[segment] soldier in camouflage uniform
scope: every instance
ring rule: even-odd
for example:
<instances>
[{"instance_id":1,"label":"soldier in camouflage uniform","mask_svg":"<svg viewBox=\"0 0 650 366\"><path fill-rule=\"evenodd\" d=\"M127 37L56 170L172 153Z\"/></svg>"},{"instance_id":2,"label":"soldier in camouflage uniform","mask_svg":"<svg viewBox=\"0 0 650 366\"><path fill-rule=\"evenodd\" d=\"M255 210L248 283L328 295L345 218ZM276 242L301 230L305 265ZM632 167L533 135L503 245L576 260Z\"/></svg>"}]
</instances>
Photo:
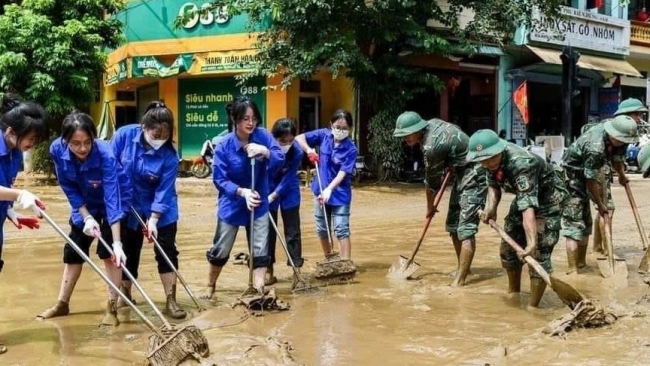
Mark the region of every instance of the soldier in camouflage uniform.
<instances>
[{"instance_id":1,"label":"soldier in camouflage uniform","mask_svg":"<svg viewBox=\"0 0 650 366\"><path fill-rule=\"evenodd\" d=\"M609 183L610 166L617 170L619 183L626 184L628 180L622 168L625 157L625 146L638 141L637 125L634 119L625 115L620 115L590 129L570 146L566 152L561 164L566 172L567 182L570 198L565 206L563 214L563 234L566 238L566 247L569 269L569 273L577 273L578 269L586 266L586 255L589 236L593 225L589 202L590 198L595 204L600 217L609 212L607 202L610 197L604 197L601 185Z\"/></svg>"},{"instance_id":2,"label":"soldier in camouflage uniform","mask_svg":"<svg viewBox=\"0 0 650 366\"><path fill-rule=\"evenodd\" d=\"M439 119L424 120L416 112L405 112L397 118L394 137L403 138L407 145L412 146L420 144L424 152L425 164L425 179L427 203L427 219L434 214L433 203L436 191L440 189L446 171L451 171L454 177L449 203L446 225L446 231L450 233L458 261L458 268L452 286L463 286L468 275L476 248L475 243L475 235L478 230L478 212L482 207L486 193L485 173L480 164L466 163L466 157L469 137L457 126Z\"/></svg>"},{"instance_id":3,"label":"soldier in camouflage uniform","mask_svg":"<svg viewBox=\"0 0 650 366\"><path fill-rule=\"evenodd\" d=\"M510 293L519 293L520 289L523 257L532 255L548 273L552 273L551 255L560 235L562 206L568 195L563 181L552 165L539 156L499 138L493 130L480 130L470 137L467 161L478 162L487 170L488 182L488 191L486 208L480 220L487 223L490 219L496 220L497 207L501 199L502 190L516 194L505 220L504 229L525 251L518 253L503 240L500 249L500 258L508 276ZM535 270L529 268L531 294L528 305L537 308L547 285Z\"/></svg>"},{"instance_id":4,"label":"soldier in camouflage uniform","mask_svg":"<svg viewBox=\"0 0 650 366\"><path fill-rule=\"evenodd\" d=\"M637 124L641 123L643 120L643 114L648 112L648 110L643 104L640 100L633 98L628 98L620 103L617 110L614 114L614 117L621 115L625 115L629 116L635 120ZM581 128L581 135L588 131L590 128L603 123L605 121L599 121L586 124Z\"/></svg>"},{"instance_id":5,"label":"soldier in camouflage uniform","mask_svg":"<svg viewBox=\"0 0 650 366\"><path fill-rule=\"evenodd\" d=\"M621 115L626 115L634 119L637 125L643 122L643 114L648 112L648 110L639 99L629 98L619 104L617 111L614 114L615 117ZM604 247L602 242L601 233L603 229L604 221L600 217L598 225L594 226L594 233L593 248L595 252L604 253ZM607 201L607 206L610 213L610 221L612 223L615 206L611 194L611 183L612 177L611 170L614 168L608 164L610 172L606 172L607 183L607 192L608 196ZM600 122L591 123L584 125L581 130L581 134L585 134L589 129L595 126L602 125L603 121L598 121ZM618 148L625 154L627 147L627 145Z\"/></svg>"}]
</instances>

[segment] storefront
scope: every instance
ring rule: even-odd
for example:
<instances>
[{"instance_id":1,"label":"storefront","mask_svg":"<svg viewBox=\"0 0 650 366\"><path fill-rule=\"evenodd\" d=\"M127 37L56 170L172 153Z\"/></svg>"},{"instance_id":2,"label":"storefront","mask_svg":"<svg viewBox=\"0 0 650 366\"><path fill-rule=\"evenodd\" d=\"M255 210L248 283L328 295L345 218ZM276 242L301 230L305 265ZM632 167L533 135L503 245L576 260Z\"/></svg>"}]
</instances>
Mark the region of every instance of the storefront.
<instances>
[{"instance_id":1,"label":"storefront","mask_svg":"<svg viewBox=\"0 0 650 366\"><path fill-rule=\"evenodd\" d=\"M163 0L154 0L149 2L133 1L128 3L126 9L114 16L123 23L126 43L109 54L107 70L97 103L92 108L93 115L107 138L112 130L126 124L137 123L149 102L160 99L172 110L176 122L174 138L182 158L189 159L197 156L204 141L217 135L227 127L226 105L240 95L247 95L255 100L262 114L264 126L270 129L275 121L285 116L298 121L301 132L328 125L330 115L338 108L345 108L354 113L354 95L350 81L342 77L332 80L331 74L319 73L310 80L296 80L285 90L266 87L278 85L278 80L260 78L251 80L240 86L237 75L252 69L257 59L253 38L247 32L245 16L229 16L225 11L218 11L189 20L181 29L175 29L173 23L179 15L205 5L193 2L172 4Z\"/></svg>"},{"instance_id":2,"label":"storefront","mask_svg":"<svg viewBox=\"0 0 650 366\"><path fill-rule=\"evenodd\" d=\"M439 92L433 90L417 96L407 105L406 109L417 111L424 119L440 118L460 126L466 133L471 134L480 129L492 129L496 127L496 98L498 90L497 77L499 65L499 60L503 53L499 48L491 46L482 46L477 49L475 54L464 54L460 52L456 52L447 57L428 55L418 55L410 57L406 57L406 61L415 67L421 68L422 72L435 74L445 87Z\"/></svg>"},{"instance_id":3,"label":"storefront","mask_svg":"<svg viewBox=\"0 0 650 366\"><path fill-rule=\"evenodd\" d=\"M529 32L518 32L515 42L518 46L509 49L503 87L500 91L500 107L504 109L506 118L500 119L500 128L507 129L509 138L521 141L543 135L558 135L563 132L562 117L562 61L560 57L563 46L571 46L581 54L578 60L578 75L573 92L572 106L571 135L567 137L567 142L579 135L580 128L591 119L607 118L611 103L612 90L606 87L620 76L638 78L643 76L631 65L625 59L630 52L630 24L627 20L600 14L596 11L590 11L567 7L562 7L566 20L551 22L536 13L534 17L540 28ZM525 82L528 90L529 122L525 124L518 109L511 103L513 94Z\"/></svg>"}]
</instances>

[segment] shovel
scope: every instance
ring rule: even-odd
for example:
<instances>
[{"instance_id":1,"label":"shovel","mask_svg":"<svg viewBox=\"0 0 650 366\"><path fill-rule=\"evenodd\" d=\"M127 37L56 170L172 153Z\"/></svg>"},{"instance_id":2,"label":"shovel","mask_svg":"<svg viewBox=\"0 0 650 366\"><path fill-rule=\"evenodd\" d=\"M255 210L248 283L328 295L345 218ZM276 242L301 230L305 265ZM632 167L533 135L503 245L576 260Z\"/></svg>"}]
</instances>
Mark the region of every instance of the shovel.
<instances>
[{"instance_id":1,"label":"shovel","mask_svg":"<svg viewBox=\"0 0 650 366\"><path fill-rule=\"evenodd\" d=\"M269 213L269 218L270 222L274 229L278 237L287 256L289 262L291 266L296 277L297 281L294 285L292 291L294 293L305 293L314 292L318 291L318 288L310 285L305 281L301 274L297 269L293 260L288 250L288 247L284 238L280 233L278 228L273 217Z\"/></svg>"},{"instance_id":2,"label":"shovel","mask_svg":"<svg viewBox=\"0 0 650 366\"><path fill-rule=\"evenodd\" d=\"M636 223L641 239L644 251L648 250L648 239L644 228L641 219L639 212L632 193L629 183L625 183L624 187L634 215Z\"/></svg>"},{"instance_id":3,"label":"shovel","mask_svg":"<svg viewBox=\"0 0 650 366\"><path fill-rule=\"evenodd\" d=\"M174 329L167 321L163 319L166 329L157 329L153 324L107 276L77 245L43 210L38 210L41 215L70 245L84 260L107 284L137 314L150 329L153 333L149 338L149 347L147 357L150 365L157 366L178 365L189 357L199 361L204 357L209 356L209 348L207 340L199 329L194 326L188 326L184 327L179 330ZM137 288L141 289L137 283L133 281ZM142 292L143 296L147 299L146 295Z\"/></svg>"},{"instance_id":4,"label":"shovel","mask_svg":"<svg viewBox=\"0 0 650 366\"><path fill-rule=\"evenodd\" d=\"M603 257L597 258L597 264L601 275L605 278L610 278L616 276L615 280L626 280L628 276L627 266L624 259L617 257L614 252L611 231L611 219L608 211L603 215L604 227L604 232L601 231L603 240L605 244L608 253L607 257ZM603 203L608 201L607 190L607 184L605 183L600 184ZM602 169L598 180L601 182L606 182L608 178Z\"/></svg>"},{"instance_id":5,"label":"shovel","mask_svg":"<svg viewBox=\"0 0 650 366\"><path fill-rule=\"evenodd\" d=\"M641 259L637 272L642 274L647 273L650 269L649 261L650 257L650 251L648 243L648 238L641 220L641 218L630 187L628 182L624 186L634 215L636 223L641 239L644 251L644 255Z\"/></svg>"},{"instance_id":6,"label":"shovel","mask_svg":"<svg viewBox=\"0 0 650 366\"><path fill-rule=\"evenodd\" d=\"M429 226L436 212L443 193L451 176L451 172L447 172L444 178L441 186L434 199L433 206L433 214L426 221L423 227L418 241L413 249L411 256L408 258L400 255L397 262L393 264L389 270L389 276L394 278L403 279L407 279L413 275L421 266L417 263L413 261L423 241Z\"/></svg>"},{"instance_id":7,"label":"shovel","mask_svg":"<svg viewBox=\"0 0 650 366\"><path fill-rule=\"evenodd\" d=\"M602 276L606 278L616 277L616 279L627 279L628 275L627 265L624 259L617 256L614 253L611 234L609 213L605 213L603 216L604 220L604 235L602 235L604 241L608 252L607 257L597 258L597 264Z\"/></svg>"},{"instance_id":8,"label":"shovel","mask_svg":"<svg viewBox=\"0 0 650 366\"><path fill-rule=\"evenodd\" d=\"M156 238L152 236L152 240L155 246L168 265L173 271L180 282L196 306L199 312L204 310L190 289L186 282L177 269L171 261L167 254L163 251L162 247ZM132 212L140 224L143 228L147 228L146 224L141 217L133 207L130 208Z\"/></svg>"},{"instance_id":9,"label":"shovel","mask_svg":"<svg viewBox=\"0 0 650 366\"><path fill-rule=\"evenodd\" d=\"M528 254L524 259L530 267L535 270L553 291L555 291L559 298L568 306L573 310L581 301L587 298L570 285L547 273L537 261ZM507 243L517 252L521 253L525 251L493 220L489 220L489 224L500 236Z\"/></svg>"}]
</instances>

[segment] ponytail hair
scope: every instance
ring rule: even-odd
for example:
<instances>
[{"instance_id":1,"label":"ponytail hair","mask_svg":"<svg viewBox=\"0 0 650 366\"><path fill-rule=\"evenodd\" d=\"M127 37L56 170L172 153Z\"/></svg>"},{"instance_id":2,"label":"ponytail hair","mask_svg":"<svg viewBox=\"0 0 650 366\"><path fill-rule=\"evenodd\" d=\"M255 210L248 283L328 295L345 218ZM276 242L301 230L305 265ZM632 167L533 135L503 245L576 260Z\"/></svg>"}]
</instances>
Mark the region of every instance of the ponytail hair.
<instances>
[{"instance_id":1,"label":"ponytail hair","mask_svg":"<svg viewBox=\"0 0 650 366\"><path fill-rule=\"evenodd\" d=\"M11 93L4 93L0 106L0 112L2 112L2 117L0 117L0 130L5 131L10 128L14 131L19 142L23 138L32 133L36 133L38 140L47 138L48 130L46 122L47 117L45 111L40 105L30 101L24 102L18 95Z\"/></svg>"}]
</instances>

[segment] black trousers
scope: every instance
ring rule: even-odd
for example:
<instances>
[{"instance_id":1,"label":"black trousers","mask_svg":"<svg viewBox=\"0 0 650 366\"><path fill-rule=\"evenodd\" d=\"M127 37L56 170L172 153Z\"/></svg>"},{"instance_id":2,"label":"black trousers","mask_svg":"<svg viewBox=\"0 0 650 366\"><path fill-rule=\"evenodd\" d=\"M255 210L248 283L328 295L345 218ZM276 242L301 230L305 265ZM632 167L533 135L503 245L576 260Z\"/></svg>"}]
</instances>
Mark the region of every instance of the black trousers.
<instances>
[{"instance_id":1,"label":"black trousers","mask_svg":"<svg viewBox=\"0 0 650 366\"><path fill-rule=\"evenodd\" d=\"M289 209L280 209L283 221L283 227L285 238L290 256L297 268L302 267L304 262L302 255L301 230L300 218L300 205ZM274 229L270 225L268 239L268 249L272 265L276 262L275 256L277 235ZM278 211L270 210L269 212L275 223L278 224ZM289 260L286 265L290 265Z\"/></svg>"},{"instance_id":2,"label":"black trousers","mask_svg":"<svg viewBox=\"0 0 650 366\"><path fill-rule=\"evenodd\" d=\"M83 233L83 227L76 227L70 219L69 223L71 228L69 235L70 239L87 255L89 255L89 249L95 238L88 236ZM70 244L66 242L64 247L63 256L63 262L67 264L84 264L83 258L74 250ZM103 239L111 246L113 242L111 228L107 220L102 216L94 217L100 225L100 232ZM97 247L96 252L100 259L104 260L111 258L111 254L101 243L97 242Z\"/></svg>"},{"instance_id":3,"label":"black trousers","mask_svg":"<svg viewBox=\"0 0 650 366\"><path fill-rule=\"evenodd\" d=\"M127 257L126 268L137 280L141 253L143 247L144 235L140 227L136 230L129 229L126 224L126 220L122 220L121 233L123 245L123 249ZM178 269L178 251L175 244L175 239L177 231L177 222L158 228L157 240L165 253L169 258L176 269ZM161 274L173 272L172 268L168 264L153 243L149 244L147 239L147 250L153 247L158 267L158 273ZM123 280L129 280L123 273Z\"/></svg>"}]
</instances>

